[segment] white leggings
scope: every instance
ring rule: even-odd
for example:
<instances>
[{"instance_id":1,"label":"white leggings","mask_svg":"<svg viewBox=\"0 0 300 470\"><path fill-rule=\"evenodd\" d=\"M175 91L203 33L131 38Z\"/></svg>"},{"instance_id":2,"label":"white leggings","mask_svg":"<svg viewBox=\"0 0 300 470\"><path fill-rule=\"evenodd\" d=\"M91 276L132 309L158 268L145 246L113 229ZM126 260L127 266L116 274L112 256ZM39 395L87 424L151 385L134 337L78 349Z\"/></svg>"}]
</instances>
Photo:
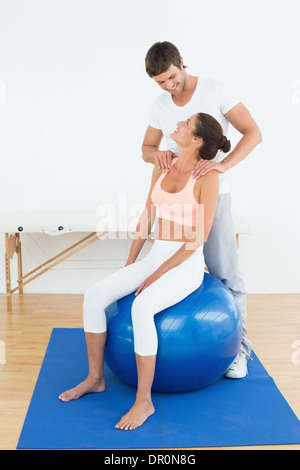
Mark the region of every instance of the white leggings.
<instances>
[{"instance_id":1,"label":"white leggings","mask_svg":"<svg viewBox=\"0 0 300 470\"><path fill-rule=\"evenodd\" d=\"M173 268L164 274L157 280L137 295L132 305L132 317L134 336L134 349L137 354L144 356L155 355L157 351L157 335L154 320L154 315L168 307L177 303L186 297L202 284L204 273L204 262L202 246L187 259L179 265ZM106 321L105 308L113 302L136 291L140 285L183 245L183 242L159 240L155 240L154 244L150 252L140 261L122 268L111 275L94 284L86 290L84 297L83 311L85 332L94 333L101 333L106 331Z\"/></svg>"}]
</instances>

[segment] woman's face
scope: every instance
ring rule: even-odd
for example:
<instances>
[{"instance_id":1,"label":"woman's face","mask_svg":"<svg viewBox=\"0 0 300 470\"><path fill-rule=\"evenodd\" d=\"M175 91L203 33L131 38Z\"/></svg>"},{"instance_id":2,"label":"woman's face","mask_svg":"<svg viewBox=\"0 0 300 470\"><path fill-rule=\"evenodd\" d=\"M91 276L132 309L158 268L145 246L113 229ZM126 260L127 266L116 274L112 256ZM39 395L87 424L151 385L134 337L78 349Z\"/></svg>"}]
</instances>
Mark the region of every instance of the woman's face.
<instances>
[{"instance_id":1,"label":"woman's face","mask_svg":"<svg viewBox=\"0 0 300 470\"><path fill-rule=\"evenodd\" d=\"M181 145L182 146L186 146L197 142L199 145L199 138L194 135L196 117L197 115L195 114L185 121L182 121L177 124L177 128L170 136L176 143Z\"/></svg>"}]
</instances>

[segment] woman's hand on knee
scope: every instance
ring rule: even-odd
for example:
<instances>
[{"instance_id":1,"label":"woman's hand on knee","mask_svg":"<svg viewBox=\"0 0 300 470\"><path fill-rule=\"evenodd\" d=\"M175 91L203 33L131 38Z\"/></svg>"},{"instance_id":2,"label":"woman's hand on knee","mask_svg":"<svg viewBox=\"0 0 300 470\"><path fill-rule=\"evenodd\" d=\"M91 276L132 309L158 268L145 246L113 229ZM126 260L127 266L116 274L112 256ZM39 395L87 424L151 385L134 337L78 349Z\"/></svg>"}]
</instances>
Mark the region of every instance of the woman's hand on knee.
<instances>
[{"instance_id":1,"label":"woman's hand on knee","mask_svg":"<svg viewBox=\"0 0 300 470\"><path fill-rule=\"evenodd\" d=\"M155 272L146 279L137 290L135 293L136 296L141 292L144 290L157 280L163 275L165 271L161 268L158 268Z\"/></svg>"},{"instance_id":2,"label":"woman's hand on knee","mask_svg":"<svg viewBox=\"0 0 300 470\"><path fill-rule=\"evenodd\" d=\"M131 261L128 259L125 265L124 266L124 267L128 266L135 263L133 262L135 261Z\"/></svg>"}]
</instances>

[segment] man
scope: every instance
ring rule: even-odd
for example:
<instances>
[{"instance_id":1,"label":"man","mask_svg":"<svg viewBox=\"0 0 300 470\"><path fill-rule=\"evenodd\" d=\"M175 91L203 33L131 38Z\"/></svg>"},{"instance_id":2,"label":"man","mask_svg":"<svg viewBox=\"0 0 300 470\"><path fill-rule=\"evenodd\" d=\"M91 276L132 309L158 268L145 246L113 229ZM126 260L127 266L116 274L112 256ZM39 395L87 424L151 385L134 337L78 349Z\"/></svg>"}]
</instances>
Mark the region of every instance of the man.
<instances>
[{"instance_id":1,"label":"man","mask_svg":"<svg viewBox=\"0 0 300 470\"><path fill-rule=\"evenodd\" d=\"M196 113L203 112L211 115L219 121L226 136L230 122L242 135L240 141L225 159L220 151L213 161L200 161L193 172L193 177L198 178L215 169L219 174L219 201L212 228L204 247L205 262L210 273L219 279L231 290L239 309L243 323L243 331L241 348L239 353L225 375L231 378L244 378L247 374L247 361L251 355L251 344L247 338L246 323L246 291L244 281L240 273L232 214L227 171L240 162L261 142L262 138L259 128L247 109L226 83L204 78L192 76L186 73L182 58L176 46L166 41L155 43L148 51L145 59L146 71L164 91L155 101L150 112L149 126L146 131L142 147L143 160L149 163L157 164L163 171L167 171L173 158L177 156L177 148L175 142L169 137L176 127L178 122L185 120ZM162 138L166 138L167 150L159 150Z\"/></svg>"}]
</instances>

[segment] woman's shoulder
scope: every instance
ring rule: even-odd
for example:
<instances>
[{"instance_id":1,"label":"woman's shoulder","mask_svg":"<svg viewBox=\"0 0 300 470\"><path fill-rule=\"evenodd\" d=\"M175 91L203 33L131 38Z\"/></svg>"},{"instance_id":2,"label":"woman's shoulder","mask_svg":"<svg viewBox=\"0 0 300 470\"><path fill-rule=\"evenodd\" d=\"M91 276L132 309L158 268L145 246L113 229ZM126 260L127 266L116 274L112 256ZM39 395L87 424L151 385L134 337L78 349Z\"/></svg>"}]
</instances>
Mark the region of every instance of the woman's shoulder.
<instances>
[{"instance_id":1,"label":"woman's shoulder","mask_svg":"<svg viewBox=\"0 0 300 470\"><path fill-rule=\"evenodd\" d=\"M204 181L210 181L218 179L218 175L219 175L217 171L215 170L211 170L200 178Z\"/></svg>"},{"instance_id":2,"label":"woman's shoulder","mask_svg":"<svg viewBox=\"0 0 300 470\"><path fill-rule=\"evenodd\" d=\"M217 171L216 170L212 170L205 174L206 175L201 176L199 180L200 180L201 186L205 186L218 185L219 181L219 175Z\"/></svg>"},{"instance_id":3,"label":"woman's shoulder","mask_svg":"<svg viewBox=\"0 0 300 470\"><path fill-rule=\"evenodd\" d=\"M161 168L159 167L157 162L155 162L153 166L153 176L158 178L163 172Z\"/></svg>"},{"instance_id":4,"label":"woman's shoulder","mask_svg":"<svg viewBox=\"0 0 300 470\"><path fill-rule=\"evenodd\" d=\"M161 175L165 175L167 174L169 170L167 172L163 172L163 170L162 169L158 167L158 165L157 161L155 161L153 170L152 177L158 179ZM171 163L170 168L175 164L178 157L174 157L176 158L173 158Z\"/></svg>"},{"instance_id":5,"label":"woman's shoulder","mask_svg":"<svg viewBox=\"0 0 300 470\"><path fill-rule=\"evenodd\" d=\"M218 192L219 190L219 175L217 171L215 170L211 170L206 174L202 176L197 180L196 185L196 189L198 189L200 194L204 192L207 193L208 191L213 192Z\"/></svg>"},{"instance_id":6,"label":"woman's shoulder","mask_svg":"<svg viewBox=\"0 0 300 470\"><path fill-rule=\"evenodd\" d=\"M152 186L155 185L155 184L163 173L162 169L159 168L157 163L154 163L153 167L152 176Z\"/></svg>"},{"instance_id":7,"label":"woman's shoulder","mask_svg":"<svg viewBox=\"0 0 300 470\"><path fill-rule=\"evenodd\" d=\"M202 176L197 180L197 184L199 187L204 186L205 186L220 182L219 181L219 175L217 171L216 170L212 170Z\"/></svg>"}]
</instances>

